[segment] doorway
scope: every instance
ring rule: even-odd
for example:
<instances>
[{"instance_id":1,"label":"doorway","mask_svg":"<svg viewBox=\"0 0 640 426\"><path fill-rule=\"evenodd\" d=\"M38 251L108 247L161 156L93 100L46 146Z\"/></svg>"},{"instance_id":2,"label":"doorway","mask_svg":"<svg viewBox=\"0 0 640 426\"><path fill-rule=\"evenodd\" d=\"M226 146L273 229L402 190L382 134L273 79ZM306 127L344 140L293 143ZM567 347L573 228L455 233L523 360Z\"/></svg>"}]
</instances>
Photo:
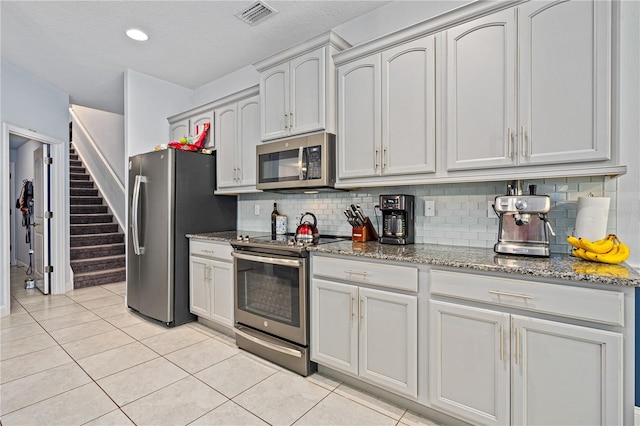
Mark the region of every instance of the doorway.
<instances>
[{"instance_id":1,"label":"doorway","mask_svg":"<svg viewBox=\"0 0 640 426\"><path fill-rule=\"evenodd\" d=\"M49 211L53 213L49 229L50 252L51 294L62 294L72 289L69 268L68 255L69 240L68 231L68 203L66 202L68 195L65 178L68 174L68 163L64 154L68 154L68 144L61 140L10 124L2 123L2 142L0 146L0 174L7 176L10 170L10 138L21 138L48 146L53 163L50 172L51 190ZM0 215L0 229L2 230L0 238L0 316L8 315L10 311L10 269L11 257L10 224L9 215ZM9 208L15 210L16 199L10 196L10 183L8 179L3 179L0 186L0 209L6 212ZM19 175L19 165L16 163L16 175ZM33 153L29 161L33 164Z\"/></svg>"}]
</instances>

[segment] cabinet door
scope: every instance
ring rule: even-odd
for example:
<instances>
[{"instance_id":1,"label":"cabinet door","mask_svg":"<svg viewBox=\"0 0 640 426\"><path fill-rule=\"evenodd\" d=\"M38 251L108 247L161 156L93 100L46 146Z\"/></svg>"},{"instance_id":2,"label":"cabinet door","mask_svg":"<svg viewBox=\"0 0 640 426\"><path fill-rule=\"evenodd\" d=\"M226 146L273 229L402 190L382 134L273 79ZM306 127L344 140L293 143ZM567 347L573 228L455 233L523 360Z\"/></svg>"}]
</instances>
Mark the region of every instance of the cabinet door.
<instances>
[{"instance_id":1,"label":"cabinet door","mask_svg":"<svg viewBox=\"0 0 640 426\"><path fill-rule=\"evenodd\" d=\"M514 166L515 153L512 141L517 133L516 110L515 56L516 48L516 33L515 10L511 9L484 17L456 27L446 31L446 61L447 65L445 91L446 113L444 131L447 150L447 170L476 169L490 167Z\"/></svg>"},{"instance_id":2,"label":"cabinet door","mask_svg":"<svg viewBox=\"0 0 640 426\"><path fill-rule=\"evenodd\" d=\"M237 107L238 121L238 140L236 154L237 162L239 167L238 174L238 183L243 186L256 186L256 145L260 143L260 120L259 95L239 102Z\"/></svg>"},{"instance_id":3,"label":"cabinet door","mask_svg":"<svg viewBox=\"0 0 640 426\"><path fill-rule=\"evenodd\" d=\"M288 115L290 109L289 102L289 64L288 62L261 72L260 77L261 135L262 140L268 140L283 137L289 134L289 128L290 123Z\"/></svg>"},{"instance_id":4,"label":"cabinet door","mask_svg":"<svg viewBox=\"0 0 640 426\"><path fill-rule=\"evenodd\" d=\"M621 334L606 331L513 315L512 320L512 338L514 347L512 400L513 406L513 423L520 425L560 424L565 425L607 425L622 424L622 349L623 339Z\"/></svg>"},{"instance_id":5,"label":"cabinet door","mask_svg":"<svg viewBox=\"0 0 640 426\"><path fill-rule=\"evenodd\" d=\"M217 159L216 163L217 175L217 184L218 188L228 187L237 185L238 177L238 169L236 157L237 129L237 104L233 103L215 111L215 137L217 148Z\"/></svg>"},{"instance_id":6,"label":"cabinet door","mask_svg":"<svg viewBox=\"0 0 640 426\"><path fill-rule=\"evenodd\" d=\"M358 374L358 332L357 303L358 291L356 286L349 285L313 278L311 282L310 310L311 359L316 362L354 375Z\"/></svg>"},{"instance_id":7,"label":"cabinet door","mask_svg":"<svg viewBox=\"0 0 640 426\"><path fill-rule=\"evenodd\" d=\"M436 121L435 112L436 108L435 86L435 36L429 36L382 52L382 174L389 175L410 174L435 172L435 139Z\"/></svg>"},{"instance_id":8,"label":"cabinet door","mask_svg":"<svg viewBox=\"0 0 640 426\"><path fill-rule=\"evenodd\" d=\"M609 122L611 47L611 2L593 0L560 2L540 1L523 4L519 9L520 120L522 130L519 136L521 163L531 164L558 163L603 160L610 159L610 131Z\"/></svg>"},{"instance_id":9,"label":"cabinet door","mask_svg":"<svg viewBox=\"0 0 640 426\"><path fill-rule=\"evenodd\" d=\"M215 148L215 139L213 135L214 131L213 127L214 125L213 111L207 111L200 114L191 117L190 124L190 134L194 139L197 133L196 130L197 127L206 123L210 123L210 128L205 139L204 147L209 148Z\"/></svg>"},{"instance_id":10,"label":"cabinet door","mask_svg":"<svg viewBox=\"0 0 640 426\"><path fill-rule=\"evenodd\" d=\"M325 54L326 48L322 47L290 61L290 115L290 134L297 134L320 130L325 128L325 86L326 82L325 69Z\"/></svg>"},{"instance_id":11,"label":"cabinet door","mask_svg":"<svg viewBox=\"0 0 640 426\"><path fill-rule=\"evenodd\" d=\"M170 141L180 141L181 138L185 137L185 138L189 136L189 121L190 120L186 119L179 122L174 123L170 125Z\"/></svg>"},{"instance_id":12,"label":"cabinet door","mask_svg":"<svg viewBox=\"0 0 640 426\"><path fill-rule=\"evenodd\" d=\"M418 376L417 359L417 297L369 289L359 288L360 332L359 375L386 388L411 397L417 397L417 380Z\"/></svg>"},{"instance_id":13,"label":"cabinet door","mask_svg":"<svg viewBox=\"0 0 640 426\"><path fill-rule=\"evenodd\" d=\"M210 298L209 293L211 274L211 265L209 260L202 258L190 256L189 261L190 298L190 312L196 315L209 318L210 314Z\"/></svg>"},{"instance_id":14,"label":"cabinet door","mask_svg":"<svg viewBox=\"0 0 640 426\"><path fill-rule=\"evenodd\" d=\"M216 261L211 261L212 270L211 275L212 282L211 285L210 304L211 308L210 313L210 318L222 324L229 326L233 326L233 287L234 283L233 276L233 264Z\"/></svg>"},{"instance_id":15,"label":"cabinet door","mask_svg":"<svg viewBox=\"0 0 640 426\"><path fill-rule=\"evenodd\" d=\"M475 424L500 425L509 425L510 419L509 314L438 301L430 301L429 344L429 399L433 406L468 419Z\"/></svg>"},{"instance_id":16,"label":"cabinet door","mask_svg":"<svg viewBox=\"0 0 640 426\"><path fill-rule=\"evenodd\" d=\"M381 138L381 96L380 55L376 54L347 64L338 68L338 134L339 162L338 177L342 179L375 176L380 174Z\"/></svg>"}]
</instances>

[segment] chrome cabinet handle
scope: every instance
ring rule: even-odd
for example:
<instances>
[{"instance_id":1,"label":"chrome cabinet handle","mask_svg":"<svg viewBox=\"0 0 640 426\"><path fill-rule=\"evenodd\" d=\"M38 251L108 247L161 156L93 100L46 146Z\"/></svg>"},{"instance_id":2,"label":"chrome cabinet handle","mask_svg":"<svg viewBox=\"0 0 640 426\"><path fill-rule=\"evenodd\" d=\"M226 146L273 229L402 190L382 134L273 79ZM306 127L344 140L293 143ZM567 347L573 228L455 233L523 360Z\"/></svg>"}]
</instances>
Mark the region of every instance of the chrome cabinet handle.
<instances>
[{"instance_id":1,"label":"chrome cabinet handle","mask_svg":"<svg viewBox=\"0 0 640 426\"><path fill-rule=\"evenodd\" d=\"M519 298L525 299L529 300L534 298L533 297L525 294L521 294L505 292L497 290L490 290L489 293L499 296L503 296Z\"/></svg>"},{"instance_id":2,"label":"chrome cabinet handle","mask_svg":"<svg viewBox=\"0 0 640 426\"><path fill-rule=\"evenodd\" d=\"M294 127L293 114L293 112L290 112L289 115L289 127L290 129Z\"/></svg>"},{"instance_id":3,"label":"chrome cabinet handle","mask_svg":"<svg viewBox=\"0 0 640 426\"><path fill-rule=\"evenodd\" d=\"M526 130L523 125L521 128L522 140L522 156L525 157L529 157L528 143L528 139Z\"/></svg>"},{"instance_id":4,"label":"chrome cabinet handle","mask_svg":"<svg viewBox=\"0 0 640 426\"><path fill-rule=\"evenodd\" d=\"M384 170L387 168L388 158L388 154L387 147L384 147L383 149L382 170Z\"/></svg>"},{"instance_id":5,"label":"chrome cabinet handle","mask_svg":"<svg viewBox=\"0 0 640 426\"><path fill-rule=\"evenodd\" d=\"M500 325L499 328L500 337L499 344L499 357L500 361L504 361L504 329L503 325Z\"/></svg>"},{"instance_id":6,"label":"chrome cabinet handle","mask_svg":"<svg viewBox=\"0 0 640 426\"><path fill-rule=\"evenodd\" d=\"M237 170L237 181L239 184L242 180L242 172L240 167L238 167Z\"/></svg>"},{"instance_id":7,"label":"chrome cabinet handle","mask_svg":"<svg viewBox=\"0 0 640 426\"><path fill-rule=\"evenodd\" d=\"M351 295L350 302L350 320L353 320L354 316L353 303L354 305L355 300L356 299L352 296Z\"/></svg>"},{"instance_id":8,"label":"chrome cabinet handle","mask_svg":"<svg viewBox=\"0 0 640 426\"><path fill-rule=\"evenodd\" d=\"M508 158L512 159L513 157L513 133L511 128L508 128Z\"/></svg>"},{"instance_id":9,"label":"chrome cabinet handle","mask_svg":"<svg viewBox=\"0 0 640 426\"><path fill-rule=\"evenodd\" d=\"M284 124L284 129L288 129L290 127L289 124L289 114L287 113L284 114L285 118Z\"/></svg>"},{"instance_id":10,"label":"chrome cabinet handle","mask_svg":"<svg viewBox=\"0 0 640 426\"><path fill-rule=\"evenodd\" d=\"M362 310L362 298L359 298L358 309L359 315L358 324L360 327L361 322L364 318L364 316Z\"/></svg>"},{"instance_id":11,"label":"chrome cabinet handle","mask_svg":"<svg viewBox=\"0 0 640 426\"><path fill-rule=\"evenodd\" d=\"M379 153L379 149L376 149L374 153L374 171L377 170L377 169L379 165L378 159Z\"/></svg>"},{"instance_id":12,"label":"chrome cabinet handle","mask_svg":"<svg viewBox=\"0 0 640 426\"><path fill-rule=\"evenodd\" d=\"M365 280L367 277L367 272L362 272L350 270L345 270L344 273L350 276L353 275L359 275L363 277Z\"/></svg>"}]
</instances>

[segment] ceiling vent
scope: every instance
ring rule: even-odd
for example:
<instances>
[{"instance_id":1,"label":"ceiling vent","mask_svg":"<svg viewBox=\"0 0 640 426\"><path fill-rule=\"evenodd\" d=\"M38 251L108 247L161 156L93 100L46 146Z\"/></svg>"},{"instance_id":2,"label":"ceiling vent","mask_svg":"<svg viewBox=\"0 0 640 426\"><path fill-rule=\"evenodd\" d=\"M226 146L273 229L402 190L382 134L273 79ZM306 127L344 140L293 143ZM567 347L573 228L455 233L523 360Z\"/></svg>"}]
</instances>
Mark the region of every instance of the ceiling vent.
<instances>
[{"instance_id":1,"label":"ceiling vent","mask_svg":"<svg viewBox=\"0 0 640 426\"><path fill-rule=\"evenodd\" d=\"M258 1L253 3L249 6L235 15L235 16L252 26L257 24L263 21L267 18L277 13L277 10L262 1Z\"/></svg>"}]
</instances>

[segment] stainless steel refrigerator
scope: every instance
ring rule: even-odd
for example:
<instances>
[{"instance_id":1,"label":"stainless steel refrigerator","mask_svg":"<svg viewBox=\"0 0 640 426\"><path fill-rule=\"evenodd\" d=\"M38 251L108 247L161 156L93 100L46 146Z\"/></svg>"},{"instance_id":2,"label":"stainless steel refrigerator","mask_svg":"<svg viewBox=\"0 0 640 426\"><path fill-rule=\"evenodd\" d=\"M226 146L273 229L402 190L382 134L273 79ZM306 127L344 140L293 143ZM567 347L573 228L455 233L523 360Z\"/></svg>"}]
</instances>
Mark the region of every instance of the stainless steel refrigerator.
<instances>
[{"instance_id":1,"label":"stainless steel refrigerator","mask_svg":"<svg viewBox=\"0 0 640 426\"><path fill-rule=\"evenodd\" d=\"M189 245L185 234L190 233L236 230L237 198L233 196L215 196L216 156L170 149L142 154L129 158L128 230L127 255L127 303L129 307L148 317L159 321L169 326L179 325L196 319L189 311Z\"/></svg>"}]
</instances>

